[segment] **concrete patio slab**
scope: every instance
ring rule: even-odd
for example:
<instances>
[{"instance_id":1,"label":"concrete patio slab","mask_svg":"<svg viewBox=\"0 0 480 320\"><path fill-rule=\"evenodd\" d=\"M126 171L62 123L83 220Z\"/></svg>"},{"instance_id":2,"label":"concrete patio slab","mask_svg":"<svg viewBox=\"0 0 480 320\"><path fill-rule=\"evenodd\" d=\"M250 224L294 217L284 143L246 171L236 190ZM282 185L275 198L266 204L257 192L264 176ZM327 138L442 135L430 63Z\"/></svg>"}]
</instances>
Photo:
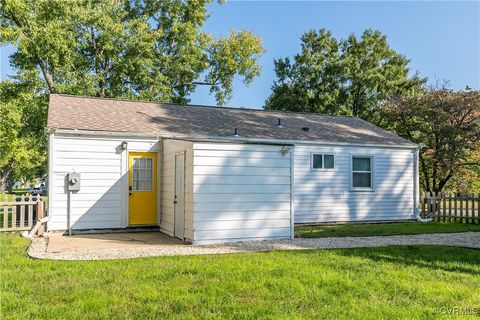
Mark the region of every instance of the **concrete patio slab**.
<instances>
[{"instance_id":1,"label":"concrete patio slab","mask_svg":"<svg viewBox=\"0 0 480 320\"><path fill-rule=\"evenodd\" d=\"M87 251L107 249L116 249L139 248L153 246L160 246L164 245L173 246L181 246L185 245L181 240L172 237L160 232L131 232L127 233L116 233L94 234L83 234L68 236L57 234L49 234L46 252L51 253L58 253L76 251Z\"/></svg>"}]
</instances>

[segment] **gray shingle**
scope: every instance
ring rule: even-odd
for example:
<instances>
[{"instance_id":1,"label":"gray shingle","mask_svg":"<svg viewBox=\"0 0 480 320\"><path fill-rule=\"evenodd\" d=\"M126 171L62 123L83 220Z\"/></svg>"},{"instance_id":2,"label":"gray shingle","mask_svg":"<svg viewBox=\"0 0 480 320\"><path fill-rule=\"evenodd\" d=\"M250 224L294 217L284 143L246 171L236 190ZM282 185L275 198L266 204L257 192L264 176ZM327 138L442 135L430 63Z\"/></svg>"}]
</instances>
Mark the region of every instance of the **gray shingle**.
<instances>
[{"instance_id":1,"label":"gray shingle","mask_svg":"<svg viewBox=\"0 0 480 320\"><path fill-rule=\"evenodd\" d=\"M200 138L215 137L231 137L236 127L241 137L260 139L315 141L337 143L380 144L387 145L416 146L411 142L353 116L334 116L318 114L281 112L233 108L155 103L99 98L82 97L52 94L49 101L48 124L48 129L72 129L98 131L125 132L154 135L169 137L196 137ZM282 123L282 128L277 128L278 118ZM303 127L308 127L310 131L303 131Z\"/></svg>"}]
</instances>

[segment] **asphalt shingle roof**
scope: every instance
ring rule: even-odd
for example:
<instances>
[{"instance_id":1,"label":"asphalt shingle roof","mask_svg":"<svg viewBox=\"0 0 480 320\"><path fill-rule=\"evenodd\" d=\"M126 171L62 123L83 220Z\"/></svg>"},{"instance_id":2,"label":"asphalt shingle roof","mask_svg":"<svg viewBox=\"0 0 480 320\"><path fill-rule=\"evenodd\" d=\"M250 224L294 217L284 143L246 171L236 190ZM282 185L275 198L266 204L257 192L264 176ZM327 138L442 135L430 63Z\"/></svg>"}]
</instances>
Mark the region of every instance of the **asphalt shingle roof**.
<instances>
[{"instance_id":1,"label":"asphalt shingle roof","mask_svg":"<svg viewBox=\"0 0 480 320\"><path fill-rule=\"evenodd\" d=\"M244 138L278 140L290 140L313 141L337 143L376 144L390 145L415 146L413 143L365 121L353 116L334 116L318 114L268 111L249 109L156 103L100 98L84 97L52 94L49 101L48 124L48 129L73 129L95 131L122 132L163 136L164 137L212 138L219 137L225 138L232 137L234 128L238 128L238 134ZM282 128L277 128L278 119L281 119ZM303 127L309 127L308 131L304 131Z\"/></svg>"}]
</instances>

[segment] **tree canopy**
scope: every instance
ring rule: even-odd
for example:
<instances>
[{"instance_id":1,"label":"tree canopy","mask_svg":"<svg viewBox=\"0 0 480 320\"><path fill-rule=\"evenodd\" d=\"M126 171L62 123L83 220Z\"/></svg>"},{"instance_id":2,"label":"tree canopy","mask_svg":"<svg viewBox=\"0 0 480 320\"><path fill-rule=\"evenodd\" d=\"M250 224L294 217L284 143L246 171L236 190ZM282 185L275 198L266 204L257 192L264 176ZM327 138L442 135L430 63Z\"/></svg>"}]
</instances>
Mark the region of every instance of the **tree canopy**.
<instances>
[{"instance_id":1,"label":"tree canopy","mask_svg":"<svg viewBox=\"0 0 480 320\"><path fill-rule=\"evenodd\" d=\"M0 193L4 190L7 185L12 185L16 179L33 179L38 177L42 177L45 171L46 154L46 139L43 139L44 135L44 124L46 119L47 101L46 96L38 97L32 87L36 89L40 83L28 83L22 82L20 85L11 81L1 81L0 86L0 143L1 147L0 152Z\"/></svg>"},{"instance_id":2,"label":"tree canopy","mask_svg":"<svg viewBox=\"0 0 480 320\"><path fill-rule=\"evenodd\" d=\"M272 86L272 92L265 105L266 109L353 115L374 122L379 122L378 111L382 103L392 94L407 94L421 90L424 80L415 75L410 78L408 66L409 60L404 56L391 49L388 44L386 36L377 31L367 29L359 39L353 33L346 39L337 40L330 31L323 29L319 31L312 30L301 36L301 52L293 56L293 61L289 58L278 59L274 61L277 79Z\"/></svg>"},{"instance_id":3,"label":"tree canopy","mask_svg":"<svg viewBox=\"0 0 480 320\"><path fill-rule=\"evenodd\" d=\"M216 97L218 103L222 104L231 97L234 76L240 76L246 84L261 73L257 60L263 49L260 38L249 31L232 31L228 37L216 38L201 30L208 16L206 5L209 1L192 1L116 0L96 1L92 0L70 1L42 0L38 1L20 0L1 0L0 44L13 43L18 48L11 58L11 64L19 74L35 70L40 72L44 79L46 89L51 93L65 93L111 97L121 97L168 102L188 102L188 96L200 85L207 85Z\"/></svg>"},{"instance_id":4,"label":"tree canopy","mask_svg":"<svg viewBox=\"0 0 480 320\"><path fill-rule=\"evenodd\" d=\"M45 0L0 0L0 45L13 44L16 51L10 56L10 63L16 75L1 83L2 113L0 181L16 179L41 169L46 170L45 156L35 158L31 153L41 154L45 152L46 136L44 132L48 93L55 93L107 97L116 97L154 101L188 103L190 94L199 86L208 86L219 105L231 99L234 79L241 78L246 85L261 73L257 60L264 50L260 38L248 30L233 30L226 37L216 37L201 30L209 16L207 5L211 0L186 1L178 0L165 1L147 0L91 0L69 1ZM19 158L31 159L32 165L20 164ZM24 122L28 118L39 119L35 124Z\"/></svg>"},{"instance_id":5,"label":"tree canopy","mask_svg":"<svg viewBox=\"0 0 480 320\"><path fill-rule=\"evenodd\" d=\"M420 153L421 188L428 192L442 192L446 187L457 186L470 182L478 185L480 178L480 111L480 91L469 90L457 92L445 89L428 89L424 94L414 97L393 97L385 106L382 111L390 123L392 129L398 134L414 142L424 145ZM466 190L471 191L474 186L469 185Z\"/></svg>"}]
</instances>

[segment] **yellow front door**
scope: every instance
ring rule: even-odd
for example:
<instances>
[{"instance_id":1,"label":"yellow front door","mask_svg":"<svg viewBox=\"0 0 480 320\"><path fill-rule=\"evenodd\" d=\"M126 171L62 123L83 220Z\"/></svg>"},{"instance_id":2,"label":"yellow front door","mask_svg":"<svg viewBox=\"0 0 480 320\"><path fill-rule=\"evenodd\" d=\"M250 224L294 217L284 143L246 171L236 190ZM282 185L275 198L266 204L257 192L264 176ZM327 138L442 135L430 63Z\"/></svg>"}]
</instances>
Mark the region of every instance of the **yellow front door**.
<instances>
[{"instance_id":1,"label":"yellow front door","mask_svg":"<svg viewBox=\"0 0 480 320\"><path fill-rule=\"evenodd\" d=\"M157 224L157 154L149 152L129 152L129 225L150 225Z\"/></svg>"}]
</instances>

